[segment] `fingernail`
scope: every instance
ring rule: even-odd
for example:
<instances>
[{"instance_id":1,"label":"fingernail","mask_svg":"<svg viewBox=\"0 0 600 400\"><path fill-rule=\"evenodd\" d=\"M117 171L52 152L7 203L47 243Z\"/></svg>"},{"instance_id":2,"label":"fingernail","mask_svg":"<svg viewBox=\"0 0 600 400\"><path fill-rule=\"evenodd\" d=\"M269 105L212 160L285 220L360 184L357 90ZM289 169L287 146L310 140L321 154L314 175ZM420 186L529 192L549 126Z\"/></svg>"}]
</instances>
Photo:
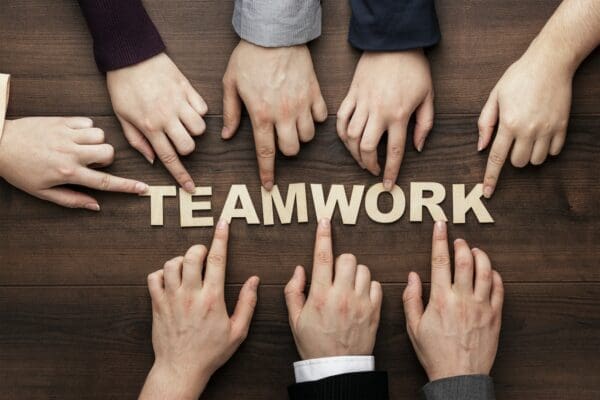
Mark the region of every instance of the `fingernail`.
<instances>
[{"instance_id":1,"label":"fingernail","mask_svg":"<svg viewBox=\"0 0 600 400\"><path fill-rule=\"evenodd\" d=\"M319 225L323 228L328 228L330 225L330 220L327 218L321 218L319 222Z\"/></svg>"},{"instance_id":2,"label":"fingernail","mask_svg":"<svg viewBox=\"0 0 600 400\"><path fill-rule=\"evenodd\" d=\"M301 267L299 266L297 266L294 271L294 277L297 277L300 273L300 271Z\"/></svg>"},{"instance_id":3,"label":"fingernail","mask_svg":"<svg viewBox=\"0 0 600 400\"><path fill-rule=\"evenodd\" d=\"M227 138L229 134L229 129L227 127L223 127L222 130L221 134L222 138Z\"/></svg>"},{"instance_id":4,"label":"fingernail","mask_svg":"<svg viewBox=\"0 0 600 400\"><path fill-rule=\"evenodd\" d=\"M409 273L408 278L408 286L410 286L415 283L415 278L413 273Z\"/></svg>"},{"instance_id":5,"label":"fingernail","mask_svg":"<svg viewBox=\"0 0 600 400\"><path fill-rule=\"evenodd\" d=\"M478 140L477 149L478 151L482 151L483 149L483 138L481 137L480 136Z\"/></svg>"},{"instance_id":6,"label":"fingernail","mask_svg":"<svg viewBox=\"0 0 600 400\"><path fill-rule=\"evenodd\" d=\"M260 278L258 277L253 277L253 278L250 282L250 288L255 291L256 291L260 282Z\"/></svg>"},{"instance_id":7,"label":"fingernail","mask_svg":"<svg viewBox=\"0 0 600 400\"><path fill-rule=\"evenodd\" d=\"M189 181L183 185L183 186L185 190L186 191L191 194L193 194L195 191L195 186L193 182Z\"/></svg>"},{"instance_id":8,"label":"fingernail","mask_svg":"<svg viewBox=\"0 0 600 400\"><path fill-rule=\"evenodd\" d=\"M484 197L488 199L491 198L491 197L493 193L493 187L489 186L484 186L483 193Z\"/></svg>"},{"instance_id":9,"label":"fingernail","mask_svg":"<svg viewBox=\"0 0 600 400\"><path fill-rule=\"evenodd\" d=\"M392 180L388 179L386 179L383 181L383 185L384 187L387 191L391 191L393 186L393 184Z\"/></svg>"},{"instance_id":10,"label":"fingernail","mask_svg":"<svg viewBox=\"0 0 600 400\"><path fill-rule=\"evenodd\" d=\"M142 194L146 193L149 189L148 185L144 183L141 182L137 182L135 185L135 189L136 193L141 194Z\"/></svg>"},{"instance_id":11,"label":"fingernail","mask_svg":"<svg viewBox=\"0 0 600 400\"><path fill-rule=\"evenodd\" d=\"M421 139L421 140L417 146L417 150L418 152L422 152L422 150L424 146L425 139Z\"/></svg>"},{"instance_id":12,"label":"fingernail","mask_svg":"<svg viewBox=\"0 0 600 400\"><path fill-rule=\"evenodd\" d=\"M366 167L363 163L359 161L358 163L359 165L363 170L367 168Z\"/></svg>"},{"instance_id":13,"label":"fingernail","mask_svg":"<svg viewBox=\"0 0 600 400\"><path fill-rule=\"evenodd\" d=\"M89 210L96 211L100 211L100 208L99 204L95 203L90 203L85 205L84 204L84 208Z\"/></svg>"},{"instance_id":14,"label":"fingernail","mask_svg":"<svg viewBox=\"0 0 600 400\"><path fill-rule=\"evenodd\" d=\"M264 188L268 191L272 191L271 190L273 187L273 183L272 181L268 181L263 184Z\"/></svg>"},{"instance_id":15,"label":"fingernail","mask_svg":"<svg viewBox=\"0 0 600 400\"><path fill-rule=\"evenodd\" d=\"M152 165L154 164L154 158L148 155L144 154L143 155L148 162Z\"/></svg>"},{"instance_id":16,"label":"fingernail","mask_svg":"<svg viewBox=\"0 0 600 400\"><path fill-rule=\"evenodd\" d=\"M444 231L446 227L446 225L444 221L436 221L435 224L435 230L440 233Z\"/></svg>"},{"instance_id":17,"label":"fingernail","mask_svg":"<svg viewBox=\"0 0 600 400\"><path fill-rule=\"evenodd\" d=\"M217 229L225 229L227 227L228 223L226 219L222 218L218 221L217 225Z\"/></svg>"}]
</instances>

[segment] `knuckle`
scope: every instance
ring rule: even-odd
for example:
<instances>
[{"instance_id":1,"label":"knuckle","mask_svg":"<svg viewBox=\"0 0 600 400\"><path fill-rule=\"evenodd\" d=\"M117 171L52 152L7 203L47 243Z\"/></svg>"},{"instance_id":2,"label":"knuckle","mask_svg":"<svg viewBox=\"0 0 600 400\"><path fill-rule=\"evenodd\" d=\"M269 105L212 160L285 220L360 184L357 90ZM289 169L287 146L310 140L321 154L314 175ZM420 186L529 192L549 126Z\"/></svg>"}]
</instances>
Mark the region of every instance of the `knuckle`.
<instances>
[{"instance_id":1,"label":"knuckle","mask_svg":"<svg viewBox=\"0 0 600 400\"><path fill-rule=\"evenodd\" d=\"M111 176L107 174L104 174L101 178L99 185L101 190L107 191L111 186L112 180Z\"/></svg>"},{"instance_id":2,"label":"knuckle","mask_svg":"<svg viewBox=\"0 0 600 400\"><path fill-rule=\"evenodd\" d=\"M298 154L300 149L299 145L295 144L280 144L280 149L283 154L287 156L293 156Z\"/></svg>"},{"instance_id":3,"label":"knuckle","mask_svg":"<svg viewBox=\"0 0 600 400\"><path fill-rule=\"evenodd\" d=\"M338 261L341 263L346 264L351 264L356 265L357 261L356 256L350 253L344 253L338 257Z\"/></svg>"},{"instance_id":4,"label":"knuckle","mask_svg":"<svg viewBox=\"0 0 600 400\"><path fill-rule=\"evenodd\" d=\"M154 133L160 130L160 126L157 122L150 118L147 117L141 120L141 127L144 132Z\"/></svg>"},{"instance_id":5,"label":"knuckle","mask_svg":"<svg viewBox=\"0 0 600 400\"><path fill-rule=\"evenodd\" d=\"M518 168L522 168L526 166L528 162L528 160L524 158L511 158L511 163L514 167Z\"/></svg>"},{"instance_id":6,"label":"knuckle","mask_svg":"<svg viewBox=\"0 0 600 400\"><path fill-rule=\"evenodd\" d=\"M77 172L76 168L69 166L63 166L58 168L58 171L60 175L63 179L68 180L74 178Z\"/></svg>"},{"instance_id":7,"label":"knuckle","mask_svg":"<svg viewBox=\"0 0 600 400\"><path fill-rule=\"evenodd\" d=\"M188 155L192 153L195 149L195 142L192 140L188 141L186 141L181 145L179 150L182 155Z\"/></svg>"},{"instance_id":8,"label":"knuckle","mask_svg":"<svg viewBox=\"0 0 600 400\"><path fill-rule=\"evenodd\" d=\"M348 128L347 133L349 138L354 139L358 139L362 134L362 130L354 124L351 123Z\"/></svg>"},{"instance_id":9,"label":"knuckle","mask_svg":"<svg viewBox=\"0 0 600 400\"><path fill-rule=\"evenodd\" d=\"M504 164L505 159L503 155L496 150L494 150L490 152L489 159L490 163L495 166L500 167Z\"/></svg>"},{"instance_id":10,"label":"knuckle","mask_svg":"<svg viewBox=\"0 0 600 400\"><path fill-rule=\"evenodd\" d=\"M321 250L317 252L317 259L319 263L324 264L330 263L332 261L330 253L326 251Z\"/></svg>"},{"instance_id":11,"label":"knuckle","mask_svg":"<svg viewBox=\"0 0 600 400\"><path fill-rule=\"evenodd\" d=\"M510 115L505 116L502 120L503 125L511 131L515 131L519 129L521 125L520 120L516 117L512 115L508 114Z\"/></svg>"},{"instance_id":12,"label":"knuckle","mask_svg":"<svg viewBox=\"0 0 600 400\"><path fill-rule=\"evenodd\" d=\"M257 148L257 155L261 158L265 158L270 159L268 158L273 158L275 154L275 150L274 148L270 146L266 146L262 145Z\"/></svg>"},{"instance_id":13,"label":"knuckle","mask_svg":"<svg viewBox=\"0 0 600 400\"><path fill-rule=\"evenodd\" d=\"M364 140L360 143L360 151L363 152L368 153L372 153L376 151L377 147L377 143L374 143L370 141Z\"/></svg>"},{"instance_id":14,"label":"knuckle","mask_svg":"<svg viewBox=\"0 0 600 400\"><path fill-rule=\"evenodd\" d=\"M403 149L401 146L395 145L391 145L389 148L389 157L396 158L396 159L401 157L403 154Z\"/></svg>"},{"instance_id":15,"label":"knuckle","mask_svg":"<svg viewBox=\"0 0 600 400\"><path fill-rule=\"evenodd\" d=\"M219 254L209 254L207 261L208 263L220 265L224 264L225 260L224 256L223 256Z\"/></svg>"},{"instance_id":16,"label":"knuckle","mask_svg":"<svg viewBox=\"0 0 600 400\"><path fill-rule=\"evenodd\" d=\"M168 165L170 165L178 161L178 155L172 152L167 152L169 153L161 153L159 154L159 158L163 164Z\"/></svg>"},{"instance_id":17,"label":"knuckle","mask_svg":"<svg viewBox=\"0 0 600 400\"><path fill-rule=\"evenodd\" d=\"M435 268L444 268L448 266L450 262L449 256L445 255L437 255L432 257L432 267Z\"/></svg>"}]
</instances>

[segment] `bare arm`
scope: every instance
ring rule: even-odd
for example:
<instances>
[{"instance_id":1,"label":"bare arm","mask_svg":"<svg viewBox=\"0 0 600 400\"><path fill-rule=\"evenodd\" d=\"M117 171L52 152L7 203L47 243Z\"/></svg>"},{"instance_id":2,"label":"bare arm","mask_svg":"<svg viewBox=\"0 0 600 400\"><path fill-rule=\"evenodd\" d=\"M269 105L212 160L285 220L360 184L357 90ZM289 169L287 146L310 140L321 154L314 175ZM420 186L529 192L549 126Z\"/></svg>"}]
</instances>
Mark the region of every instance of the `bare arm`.
<instances>
[{"instance_id":1,"label":"bare arm","mask_svg":"<svg viewBox=\"0 0 600 400\"><path fill-rule=\"evenodd\" d=\"M600 3L596 0L565 0L559 7L520 59L510 66L491 93L479 119L479 135L478 150L483 150L490 144L496 124L498 128L490 153L484 179L484 195L489 198L495 190L501 170L510 152L510 161L516 167L523 167L530 163L536 165L543 163L548 155L558 155L563 147L567 133L572 91L572 80L576 70L581 63L594 49L600 42Z\"/></svg>"}]
</instances>

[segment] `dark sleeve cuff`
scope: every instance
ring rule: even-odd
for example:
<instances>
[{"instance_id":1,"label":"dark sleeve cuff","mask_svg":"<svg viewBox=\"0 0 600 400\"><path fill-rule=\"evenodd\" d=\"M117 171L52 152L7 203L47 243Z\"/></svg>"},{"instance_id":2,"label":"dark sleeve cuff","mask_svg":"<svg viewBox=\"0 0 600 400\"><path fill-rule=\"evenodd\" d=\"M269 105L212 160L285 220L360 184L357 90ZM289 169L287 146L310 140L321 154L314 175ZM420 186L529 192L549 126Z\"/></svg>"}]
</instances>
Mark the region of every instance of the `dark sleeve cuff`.
<instances>
[{"instance_id":1,"label":"dark sleeve cuff","mask_svg":"<svg viewBox=\"0 0 600 400\"><path fill-rule=\"evenodd\" d=\"M430 382L422 388L421 394L422 399L427 400L494 400L495 398L493 382L492 378L486 375L465 375L442 379Z\"/></svg>"},{"instance_id":2,"label":"dark sleeve cuff","mask_svg":"<svg viewBox=\"0 0 600 400\"><path fill-rule=\"evenodd\" d=\"M366 399L373 400L389 400L387 372L375 371L371 372L361 372L338 375L311 382L307 382L291 385L288 390L290 400L362 400Z\"/></svg>"},{"instance_id":3,"label":"dark sleeve cuff","mask_svg":"<svg viewBox=\"0 0 600 400\"><path fill-rule=\"evenodd\" d=\"M352 14L349 32L349 41L355 48L368 51L398 51L432 46L438 43L441 37L435 8L434 0L351 0Z\"/></svg>"},{"instance_id":4,"label":"dark sleeve cuff","mask_svg":"<svg viewBox=\"0 0 600 400\"><path fill-rule=\"evenodd\" d=\"M78 0L91 33L94 44L94 55L99 69L104 72L121 68L141 62L165 51L165 46L157 30L143 6L141 0Z\"/></svg>"}]
</instances>

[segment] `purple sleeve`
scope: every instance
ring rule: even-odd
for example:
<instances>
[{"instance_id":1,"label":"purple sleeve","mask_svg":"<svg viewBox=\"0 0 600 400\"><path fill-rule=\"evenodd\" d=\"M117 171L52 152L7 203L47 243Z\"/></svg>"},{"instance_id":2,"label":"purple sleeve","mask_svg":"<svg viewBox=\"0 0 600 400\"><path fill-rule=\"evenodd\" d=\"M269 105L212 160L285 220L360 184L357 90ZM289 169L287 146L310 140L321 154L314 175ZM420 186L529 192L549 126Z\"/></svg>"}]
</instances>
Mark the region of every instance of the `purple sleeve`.
<instances>
[{"instance_id":1,"label":"purple sleeve","mask_svg":"<svg viewBox=\"0 0 600 400\"><path fill-rule=\"evenodd\" d=\"M165 50L165 46L157 30L140 0L78 0L86 20L93 39L94 53L98 68L103 72L118 69L141 62L158 54Z\"/></svg>"}]
</instances>

